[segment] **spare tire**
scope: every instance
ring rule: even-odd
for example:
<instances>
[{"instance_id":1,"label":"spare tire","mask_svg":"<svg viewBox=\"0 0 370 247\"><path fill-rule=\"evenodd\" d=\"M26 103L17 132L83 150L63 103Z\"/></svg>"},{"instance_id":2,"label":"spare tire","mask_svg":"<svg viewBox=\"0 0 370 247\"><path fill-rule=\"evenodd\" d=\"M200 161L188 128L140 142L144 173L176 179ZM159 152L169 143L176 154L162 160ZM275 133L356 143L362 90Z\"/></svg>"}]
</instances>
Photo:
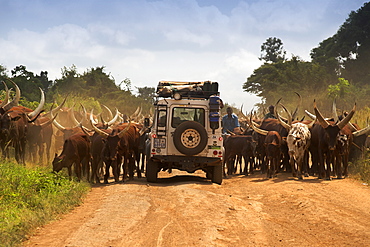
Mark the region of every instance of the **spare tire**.
<instances>
[{"instance_id":1,"label":"spare tire","mask_svg":"<svg viewBox=\"0 0 370 247\"><path fill-rule=\"evenodd\" d=\"M185 121L178 126L175 130L173 137L174 144L177 150L183 154L188 155L195 155L203 151L206 146L208 142L208 135L206 130L200 123L193 121Z\"/></svg>"}]
</instances>

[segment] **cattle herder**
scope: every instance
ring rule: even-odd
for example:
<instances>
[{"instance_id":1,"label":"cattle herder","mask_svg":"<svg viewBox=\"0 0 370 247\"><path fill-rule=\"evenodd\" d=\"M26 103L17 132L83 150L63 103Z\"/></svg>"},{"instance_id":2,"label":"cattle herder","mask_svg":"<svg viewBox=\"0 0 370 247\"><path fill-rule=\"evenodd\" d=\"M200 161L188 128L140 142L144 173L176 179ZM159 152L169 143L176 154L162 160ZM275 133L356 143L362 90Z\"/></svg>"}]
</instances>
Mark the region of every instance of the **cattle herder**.
<instances>
[{"instance_id":1,"label":"cattle herder","mask_svg":"<svg viewBox=\"0 0 370 247\"><path fill-rule=\"evenodd\" d=\"M276 117L274 113L274 106L272 105L270 105L268 109L269 109L269 111L266 115L265 113L264 119L271 118L276 119Z\"/></svg>"},{"instance_id":2,"label":"cattle herder","mask_svg":"<svg viewBox=\"0 0 370 247\"><path fill-rule=\"evenodd\" d=\"M222 133L225 134L230 134L230 132L237 134L240 134L240 125L238 120L238 116L234 114L232 109L231 107L227 107L226 112L227 110L227 114L223 116L222 121Z\"/></svg>"}]
</instances>

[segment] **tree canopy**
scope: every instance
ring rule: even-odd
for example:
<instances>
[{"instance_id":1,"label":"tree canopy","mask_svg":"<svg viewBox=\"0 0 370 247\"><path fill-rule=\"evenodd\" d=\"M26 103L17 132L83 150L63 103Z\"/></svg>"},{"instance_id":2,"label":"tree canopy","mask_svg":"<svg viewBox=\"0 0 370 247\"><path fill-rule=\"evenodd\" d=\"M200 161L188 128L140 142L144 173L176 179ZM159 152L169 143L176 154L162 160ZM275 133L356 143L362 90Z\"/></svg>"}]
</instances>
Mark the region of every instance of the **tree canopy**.
<instances>
[{"instance_id":1,"label":"tree canopy","mask_svg":"<svg viewBox=\"0 0 370 247\"><path fill-rule=\"evenodd\" d=\"M322 41L317 47L312 49L310 54L313 61L304 61L297 56L293 55L291 59L287 59L283 47L283 42L278 38L268 38L261 46L261 54L260 59L266 62L254 71L242 86L245 92L254 93L261 97L264 105L275 104L278 99L283 98L285 105L293 104L292 106L296 105L294 92L300 93L307 103L306 109L312 109L312 103L314 99L320 104L327 106L327 112L331 112L330 106L335 97L343 109L351 109L355 101L359 107L368 105L368 95L370 92L370 3L365 3L360 9L351 12L345 22L341 25L336 34Z\"/></svg>"},{"instance_id":2,"label":"tree canopy","mask_svg":"<svg viewBox=\"0 0 370 247\"><path fill-rule=\"evenodd\" d=\"M141 105L144 113L148 113L151 106L154 89L148 87L138 88L138 95L134 95L131 88L131 81L127 77L123 82L126 86L123 90L116 83L114 79L110 74L105 72L105 66L88 69L81 74L77 72L77 68L74 64L70 67L62 67L61 77L54 81L48 80L48 71L41 71L39 76L27 70L26 66L20 65L12 69L9 76L5 66L0 66L0 79L6 81L9 79L15 82L20 88L23 102L30 101L25 103L29 107L35 105L29 102L38 102L40 99L40 92L37 87L42 88L46 95L46 100L50 103L54 101L60 103L68 94L67 107L77 103L77 107L79 107L79 103L83 103L88 109L95 108L95 112L101 109L99 104L103 104L113 109L116 107L123 113L131 114L135 111L137 106ZM8 81L8 86L12 86Z\"/></svg>"}]
</instances>

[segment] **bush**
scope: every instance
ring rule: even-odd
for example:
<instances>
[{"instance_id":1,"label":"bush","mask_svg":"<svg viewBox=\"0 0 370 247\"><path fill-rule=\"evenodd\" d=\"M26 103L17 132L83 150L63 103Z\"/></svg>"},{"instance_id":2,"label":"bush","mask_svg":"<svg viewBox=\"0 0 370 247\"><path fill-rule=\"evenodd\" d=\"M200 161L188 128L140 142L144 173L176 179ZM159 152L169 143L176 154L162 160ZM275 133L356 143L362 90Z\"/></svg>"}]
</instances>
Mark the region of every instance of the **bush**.
<instances>
[{"instance_id":1,"label":"bush","mask_svg":"<svg viewBox=\"0 0 370 247\"><path fill-rule=\"evenodd\" d=\"M0 245L9 246L19 245L22 241L26 239L26 235L33 231L37 227L42 225L55 218L59 214L66 212L81 203L82 197L88 192L89 188L88 184L71 181L66 177L60 174L55 174L50 172L51 168L26 168L20 165L13 163L0 163L0 235L2 236Z\"/></svg>"}]
</instances>

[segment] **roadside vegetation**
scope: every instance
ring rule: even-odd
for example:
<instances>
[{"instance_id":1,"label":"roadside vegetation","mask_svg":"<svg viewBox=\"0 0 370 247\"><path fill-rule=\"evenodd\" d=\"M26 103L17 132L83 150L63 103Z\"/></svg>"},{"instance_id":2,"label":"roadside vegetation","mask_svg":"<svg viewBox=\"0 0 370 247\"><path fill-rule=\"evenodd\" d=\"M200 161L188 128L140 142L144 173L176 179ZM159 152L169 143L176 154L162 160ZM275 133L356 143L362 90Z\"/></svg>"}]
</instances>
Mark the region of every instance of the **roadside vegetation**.
<instances>
[{"instance_id":1,"label":"roadside vegetation","mask_svg":"<svg viewBox=\"0 0 370 247\"><path fill-rule=\"evenodd\" d=\"M354 178L362 181L368 185L370 184L370 154L368 153L367 153L364 158L357 161L349 167L349 171L352 177Z\"/></svg>"},{"instance_id":2,"label":"roadside vegetation","mask_svg":"<svg viewBox=\"0 0 370 247\"><path fill-rule=\"evenodd\" d=\"M8 162L0 163L0 233L1 239L0 246L16 246L21 244L33 230L56 218L60 214L67 212L77 205L81 203L84 195L91 189L87 183L81 183L69 180L66 174L61 173L57 174L51 173L51 167L35 167L27 168L16 163Z\"/></svg>"}]
</instances>

